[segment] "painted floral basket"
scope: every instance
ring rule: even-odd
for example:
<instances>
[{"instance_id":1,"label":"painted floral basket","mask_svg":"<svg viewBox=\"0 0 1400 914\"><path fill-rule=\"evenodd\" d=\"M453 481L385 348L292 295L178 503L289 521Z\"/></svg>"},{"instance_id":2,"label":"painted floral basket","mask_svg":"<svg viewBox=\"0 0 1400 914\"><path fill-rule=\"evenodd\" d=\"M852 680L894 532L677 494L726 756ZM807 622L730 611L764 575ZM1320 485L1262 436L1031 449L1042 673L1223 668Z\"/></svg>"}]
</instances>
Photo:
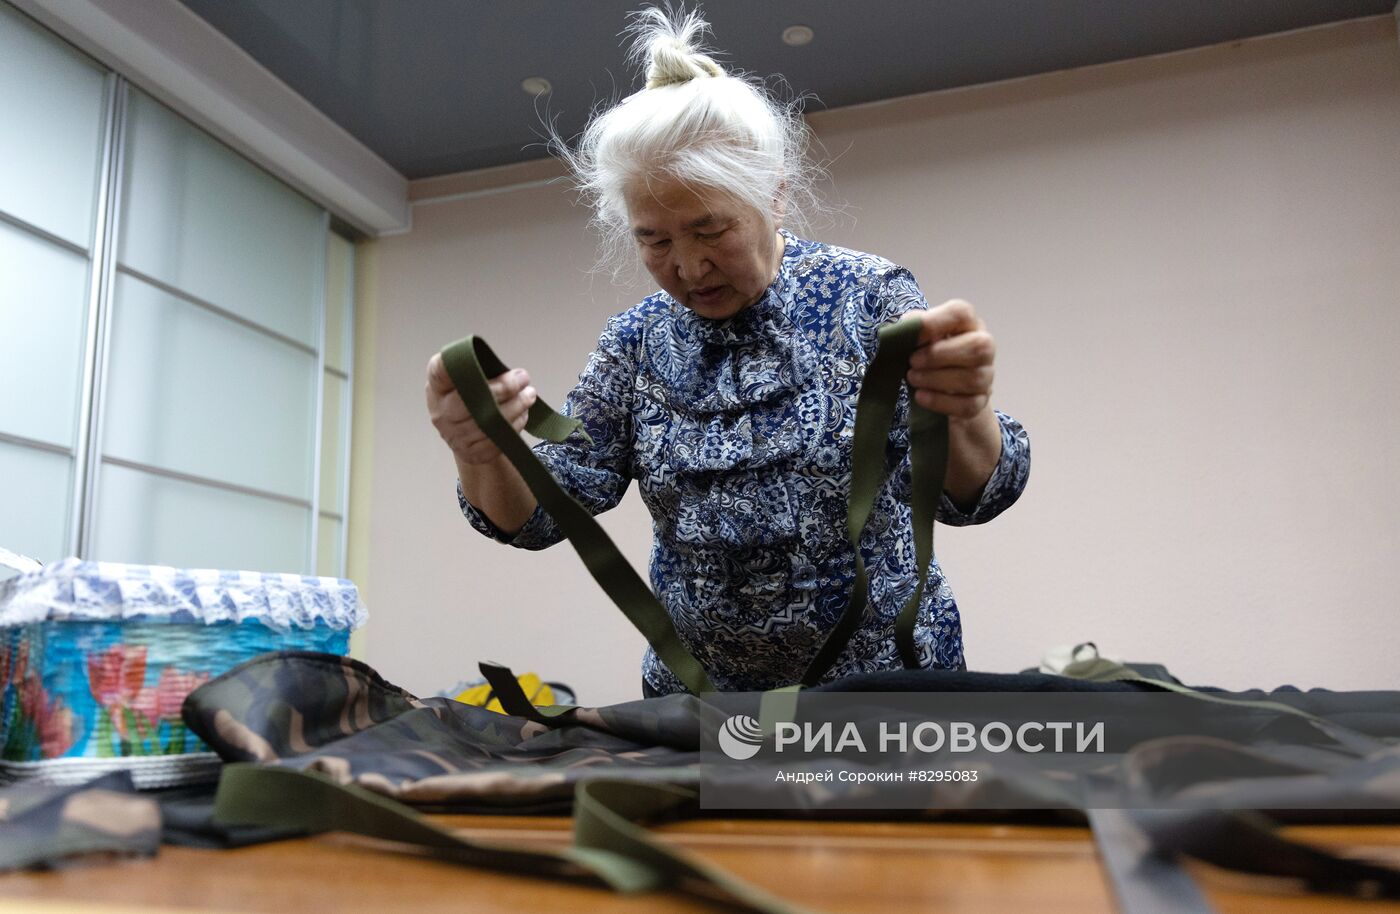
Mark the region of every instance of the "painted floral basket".
<instances>
[{"instance_id":1,"label":"painted floral basket","mask_svg":"<svg viewBox=\"0 0 1400 914\"><path fill-rule=\"evenodd\" d=\"M292 649L346 654L350 632L367 618L355 585L345 580L284 574L177 569L68 559L0 583L0 782L34 778L52 783L76 783L117 767L131 771L138 785L148 788L216 779L219 761L181 720L181 705L191 690L249 658L268 651Z\"/></svg>"}]
</instances>

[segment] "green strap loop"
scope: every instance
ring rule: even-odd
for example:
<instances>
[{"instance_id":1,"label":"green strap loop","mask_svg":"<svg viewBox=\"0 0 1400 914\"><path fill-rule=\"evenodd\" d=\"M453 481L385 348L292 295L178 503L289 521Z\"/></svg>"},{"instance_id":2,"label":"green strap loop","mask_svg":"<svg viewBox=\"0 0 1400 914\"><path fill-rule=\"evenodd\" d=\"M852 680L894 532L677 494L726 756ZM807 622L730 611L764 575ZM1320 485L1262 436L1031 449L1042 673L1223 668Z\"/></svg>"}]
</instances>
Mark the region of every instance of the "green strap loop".
<instances>
[{"instance_id":1,"label":"green strap loop","mask_svg":"<svg viewBox=\"0 0 1400 914\"><path fill-rule=\"evenodd\" d=\"M860 624L867 607L868 584L860 549L860 538L885 479L886 451L900 388L908 369L909 359L918 345L922 319L916 314L879 328L878 352L867 368L859 393L851 456L852 476L848 502L847 537L854 551L855 579L847 607L801 678L803 686L815 685L830 668ZM911 670L920 667L914 629L933 552L933 526L946 472L948 443L947 416L927 411L910 398L911 510L917 572L915 589L900 611L895 624L895 640L903 665Z\"/></svg>"},{"instance_id":2,"label":"green strap loop","mask_svg":"<svg viewBox=\"0 0 1400 914\"><path fill-rule=\"evenodd\" d=\"M948 419L946 415L928 410L915 403L911 392L910 405L911 517L918 577L914 592L902 608L895 625L896 645L906 670L920 668L918 649L914 638L915 626L934 552L934 526L945 483L949 453ZM907 355L900 364L907 367Z\"/></svg>"},{"instance_id":3,"label":"green strap loop","mask_svg":"<svg viewBox=\"0 0 1400 914\"><path fill-rule=\"evenodd\" d=\"M592 515L560 486L536 455L501 414L487 380L508 370L482 339L469 336L442 350L443 363L472 417L518 471L542 507L555 520L596 581L654 649L659 657L693 694L714 691L702 666L684 647L668 614ZM576 430L592 443L578 421L560 415L538 398L530 410L527 431L550 441L561 442Z\"/></svg>"},{"instance_id":4,"label":"green strap loop","mask_svg":"<svg viewBox=\"0 0 1400 914\"><path fill-rule=\"evenodd\" d=\"M592 869L586 872L565 854L505 843L470 842L440 828L401 803L359 787L339 784L320 772L246 763L224 765L215 799L215 820L227 824L294 828L307 833L342 831L407 843L430 849L437 857L468 865L577 880L596 876L621 891L631 890L632 882L625 875Z\"/></svg>"},{"instance_id":5,"label":"green strap loop","mask_svg":"<svg viewBox=\"0 0 1400 914\"><path fill-rule=\"evenodd\" d=\"M1081 680L1103 682L1134 682L1215 704L1285 714L1300 718L1358 756L1364 756L1393 748L1391 743L1285 703L1266 699L1247 699L1211 692L1205 692L1172 682L1144 676L1126 666L1105 658L1097 657L1070 663L1060 673L1066 677Z\"/></svg>"},{"instance_id":6,"label":"green strap loop","mask_svg":"<svg viewBox=\"0 0 1400 914\"><path fill-rule=\"evenodd\" d=\"M665 885L680 887L688 885L710 886L717 890L721 898L739 909L770 914L804 914L808 909L785 901L694 856L657 840L636 822L691 813L698 807L698 793L693 789L669 785L595 779L579 782L575 797L574 831L576 850L598 849L640 864L663 878Z\"/></svg>"},{"instance_id":7,"label":"green strap loop","mask_svg":"<svg viewBox=\"0 0 1400 914\"><path fill-rule=\"evenodd\" d=\"M472 416L520 474L545 511L552 516L600 586L651 645L658 656L692 694L714 691L702 666L684 646L667 612L590 513L564 490L501 413L487 381L509 370L484 341L471 335L442 350L444 365ZM860 551L860 537L885 479L885 456L897 400L911 354L918 347L921 317L911 315L880 328L877 354L868 367L859 393L852 447L852 478L848 503L847 536L854 550L856 575L848 606L806 669L800 684L812 686L826 673L858 627L867 607L868 584ZM916 587L898 615L895 626L895 643L906 669L920 666L914 630L933 552L933 526L946 472L948 442L946 417L923 409L910 399L911 506L917 570ZM578 420L563 417L538 398L528 413L527 431L546 440L561 442L576 432L592 443Z\"/></svg>"},{"instance_id":8,"label":"green strap loop","mask_svg":"<svg viewBox=\"0 0 1400 914\"><path fill-rule=\"evenodd\" d=\"M705 899L719 898L737 909L762 914L805 914L803 910L658 840L634 823L691 812L698 806L698 796L693 789L668 785L597 779L579 782L575 792L574 846L557 851L503 841L470 841L435 825L404 804L352 785L342 785L314 771L242 763L225 765L215 800L215 820L229 824L291 827L307 832L343 831L427 848L437 858L467 865L587 883L602 883L623 894L670 888L688 892Z\"/></svg>"},{"instance_id":9,"label":"green strap loop","mask_svg":"<svg viewBox=\"0 0 1400 914\"><path fill-rule=\"evenodd\" d=\"M793 721L798 719L799 698L803 685L796 684L766 691L760 696L759 711L759 724L762 734L766 737L776 733L777 722Z\"/></svg>"}]
</instances>

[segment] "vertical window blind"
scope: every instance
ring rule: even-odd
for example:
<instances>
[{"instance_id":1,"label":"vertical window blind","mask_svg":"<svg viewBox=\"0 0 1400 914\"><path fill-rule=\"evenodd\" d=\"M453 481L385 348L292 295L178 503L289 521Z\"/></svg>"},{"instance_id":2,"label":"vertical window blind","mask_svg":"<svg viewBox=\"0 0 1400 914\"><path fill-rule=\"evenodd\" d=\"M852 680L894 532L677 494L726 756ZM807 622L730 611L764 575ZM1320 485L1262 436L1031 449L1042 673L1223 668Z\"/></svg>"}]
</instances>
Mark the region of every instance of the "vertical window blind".
<instances>
[{"instance_id":1,"label":"vertical window blind","mask_svg":"<svg viewBox=\"0 0 1400 914\"><path fill-rule=\"evenodd\" d=\"M327 212L11 8L0 3L0 391L0 545L48 561L70 554L101 560L343 575L348 480L353 348L354 245L331 230Z\"/></svg>"}]
</instances>

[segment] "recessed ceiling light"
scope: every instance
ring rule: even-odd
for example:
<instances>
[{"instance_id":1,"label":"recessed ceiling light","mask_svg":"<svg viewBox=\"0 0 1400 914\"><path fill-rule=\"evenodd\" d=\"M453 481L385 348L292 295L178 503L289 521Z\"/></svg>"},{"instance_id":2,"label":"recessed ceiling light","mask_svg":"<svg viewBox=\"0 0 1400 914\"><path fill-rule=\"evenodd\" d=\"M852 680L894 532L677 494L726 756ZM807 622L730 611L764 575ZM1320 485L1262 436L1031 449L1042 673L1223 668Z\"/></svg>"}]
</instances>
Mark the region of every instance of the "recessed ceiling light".
<instances>
[{"instance_id":1,"label":"recessed ceiling light","mask_svg":"<svg viewBox=\"0 0 1400 914\"><path fill-rule=\"evenodd\" d=\"M784 29L781 36L784 43L794 47L806 45L814 39L814 32L810 27L803 25L793 25Z\"/></svg>"},{"instance_id":2,"label":"recessed ceiling light","mask_svg":"<svg viewBox=\"0 0 1400 914\"><path fill-rule=\"evenodd\" d=\"M524 78L521 83L521 89L528 94L538 97L548 94L552 91L552 85L547 79L537 76Z\"/></svg>"}]
</instances>

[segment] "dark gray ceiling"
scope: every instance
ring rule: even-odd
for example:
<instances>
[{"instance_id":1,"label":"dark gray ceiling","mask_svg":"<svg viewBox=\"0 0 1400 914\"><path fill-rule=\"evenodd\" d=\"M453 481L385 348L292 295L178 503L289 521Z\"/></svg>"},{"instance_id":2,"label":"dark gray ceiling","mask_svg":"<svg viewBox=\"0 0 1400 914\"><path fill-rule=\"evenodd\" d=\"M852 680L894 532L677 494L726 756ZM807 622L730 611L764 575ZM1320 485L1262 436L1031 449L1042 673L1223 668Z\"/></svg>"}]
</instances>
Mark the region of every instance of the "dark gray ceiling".
<instances>
[{"instance_id":1,"label":"dark gray ceiling","mask_svg":"<svg viewBox=\"0 0 1400 914\"><path fill-rule=\"evenodd\" d=\"M181 0L408 178L419 178L543 157L541 114L551 115L565 136L576 134L594 105L634 90L638 77L626 67L618 33L640 0ZM712 0L703 6L726 65L763 76L781 73L794 93L810 96L809 111L1194 47L1391 11L1396 0ZM521 79L542 75L555 86L546 108L521 90ZM804 47L787 47L780 39L783 28L799 23L813 28L816 38Z\"/></svg>"}]
</instances>

